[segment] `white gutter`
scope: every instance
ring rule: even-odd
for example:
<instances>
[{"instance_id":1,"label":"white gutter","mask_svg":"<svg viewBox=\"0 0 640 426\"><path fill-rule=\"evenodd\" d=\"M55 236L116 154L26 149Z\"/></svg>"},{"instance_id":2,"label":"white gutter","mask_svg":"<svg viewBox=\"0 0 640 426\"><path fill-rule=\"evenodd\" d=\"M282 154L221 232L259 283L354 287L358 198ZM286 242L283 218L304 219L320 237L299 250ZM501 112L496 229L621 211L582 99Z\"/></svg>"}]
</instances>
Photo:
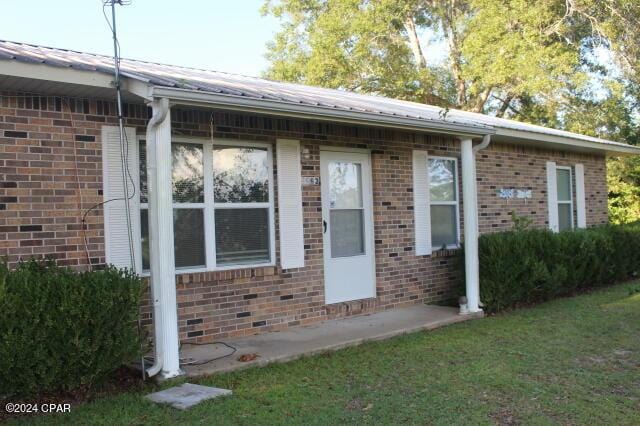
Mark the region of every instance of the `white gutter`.
<instances>
[{"instance_id":1,"label":"white gutter","mask_svg":"<svg viewBox=\"0 0 640 426\"><path fill-rule=\"evenodd\" d=\"M595 138L579 138L580 135L573 136L565 135L554 135L547 133L542 133L531 130L521 130L496 127L495 139L532 147L537 147L547 149L567 150L568 147L571 151L600 152L604 151L608 155L612 156L631 155L640 155L640 147L612 141L604 140L592 140Z\"/></svg>"},{"instance_id":2,"label":"white gutter","mask_svg":"<svg viewBox=\"0 0 640 426\"><path fill-rule=\"evenodd\" d=\"M153 86L152 91L152 96L170 98L173 104L199 106L229 110L243 111L290 117L354 124L379 127L449 134L459 136L479 137L496 132L491 126L458 123L444 120L431 120L347 110L282 101L206 92L191 90Z\"/></svg>"},{"instance_id":3,"label":"white gutter","mask_svg":"<svg viewBox=\"0 0 640 426\"><path fill-rule=\"evenodd\" d=\"M160 296L161 292L159 286L160 280L156 279L160 273L159 269L157 247L155 243L150 241L149 247L150 249L151 293L153 304L154 340L155 356L154 363L146 372L149 377L154 376L159 373L162 369L164 358L162 332L162 313ZM152 110L153 114L147 126L146 137L148 194L152 194L156 187L155 179L157 167L156 158L156 133L157 127L165 118L169 110L168 101L165 99L152 102ZM158 233L158 224L156 215L149 215L149 235L155 237ZM150 197L149 204L154 203L154 197Z\"/></svg>"},{"instance_id":4,"label":"white gutter","mask_svg":"<svg viewBox=\"0 0 640 426\"><path fill-rule=\"evenodd\" d=\"M309 119L423 132L433 132L458 136L476 138L488 135L495 135L494 141L519 144L548 149L552 149L591 152L604 152L608 155L640 155L640 147L605 140L601 140L567 132L563 134L553 134L531 130L512 129L478 121L474 124L469 118L467 123L455 122L456 118L439 120L423 119L342 109L284 101L208 92L159 86L149 86L149 97L169 97L173 104L205 107L282 116L305 119Z\"/></svg>"}]
</instances>

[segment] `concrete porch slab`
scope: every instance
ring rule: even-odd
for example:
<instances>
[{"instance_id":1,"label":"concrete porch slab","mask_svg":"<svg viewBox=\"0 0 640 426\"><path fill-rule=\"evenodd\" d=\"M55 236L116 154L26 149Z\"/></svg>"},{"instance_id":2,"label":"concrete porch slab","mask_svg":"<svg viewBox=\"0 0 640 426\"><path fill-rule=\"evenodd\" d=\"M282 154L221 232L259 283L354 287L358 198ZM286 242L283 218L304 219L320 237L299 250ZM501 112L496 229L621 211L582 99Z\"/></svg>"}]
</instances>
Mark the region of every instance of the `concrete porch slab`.
<instances>
[{"instance_id":1,"label":"concrete porch slab","mask_svg":"<svg viewBox=\"0 0 640 426\"><path fill-rule=\"evenodd\" d=\"M188 376L197 376L263 365L274 362L286 362L300 357L357 345L369 341L386 339L395 336L421 330L428 330L480 317L483 314L460 315L457 308L427 305L416 305L410 307L390 310L372 314L325 321L315 325L295 327L282 331L222 340L237 349L233 355L202 364L203 362L229 354L231 349L221 344L199 345L183 344L180 355L182 367ZM244 354L258 354L257 359L247 362L242 362L237 359Z\"/></svg>"}]
</instances>

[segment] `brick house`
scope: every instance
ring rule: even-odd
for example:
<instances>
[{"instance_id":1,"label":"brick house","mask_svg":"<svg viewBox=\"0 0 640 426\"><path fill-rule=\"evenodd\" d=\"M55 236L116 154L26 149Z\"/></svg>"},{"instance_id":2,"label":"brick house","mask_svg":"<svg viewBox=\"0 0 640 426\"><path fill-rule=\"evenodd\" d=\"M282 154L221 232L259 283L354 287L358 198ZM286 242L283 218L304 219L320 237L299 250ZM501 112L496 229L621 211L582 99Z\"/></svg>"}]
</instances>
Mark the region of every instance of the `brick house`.
<instances>
[{"instance_id":1,"label":"brick house","mask_svg":"<svg viewBox=\"0 0 640 426\"><path fill-rule=\"evenodd\" d=\"M0 41L0 253L10 264L32 257L54 257L59 264L84 269L106 264L135 268L139 274L150 277L151 294L143 312L149 325L155 315L156 341L163 351L162 373L169 377L178 373L178 341L208 342L223 337L268 331L354 314L374 312L419 303L434 303L467 295L469 312L479 312L477 234L511 229L511 213L532 218L535 226L556 231L607 223L606 156L640 154L640 149L623 144L509 120L390 99L206 71L122 59L124 138L120 134L114 98L112 57ZM462 242L466 248L464 257L458 253Z\"/></svg>"}]
</instances>

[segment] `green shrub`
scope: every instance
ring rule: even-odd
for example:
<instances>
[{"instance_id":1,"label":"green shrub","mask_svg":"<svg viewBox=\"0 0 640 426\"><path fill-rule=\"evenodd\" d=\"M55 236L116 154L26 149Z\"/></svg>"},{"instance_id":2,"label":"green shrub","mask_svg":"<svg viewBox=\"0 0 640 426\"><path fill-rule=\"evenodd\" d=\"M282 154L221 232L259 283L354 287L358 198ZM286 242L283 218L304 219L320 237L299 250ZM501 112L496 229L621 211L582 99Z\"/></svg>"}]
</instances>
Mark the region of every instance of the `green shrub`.
<instances>
[{"instance_id":1,"label":"green shrub","mask_svg":"<svg viewBox=\"0 0 640 426\"><path fill-rule=\"evenodd\" d=\"M608 225L588 229L553 233L547 230L528 229L481 235L479 240L480 288L482 301L487 311L494 312L519 305L535 303L577 291L609 284L636 275L640 265L640 223L628 225Z\"/></svg>"},{"instance_id":2,"label":"green shrub","mask_svg":"<svg viewBox=\"0 0 640 426\"><path fill-rule=\"evenodd\" d=\"M117 368L134 359L140 352L140 339L137 327L138 310L142 287L140 279L126 270L118 270L112 267L99 271L80 273L56 266L50 262L29 261L19 264L15 270L9 270L5 264L0 263L0 397L26 397L42 392L61 391L98 384Z\"/></svg>"}]
</instances>

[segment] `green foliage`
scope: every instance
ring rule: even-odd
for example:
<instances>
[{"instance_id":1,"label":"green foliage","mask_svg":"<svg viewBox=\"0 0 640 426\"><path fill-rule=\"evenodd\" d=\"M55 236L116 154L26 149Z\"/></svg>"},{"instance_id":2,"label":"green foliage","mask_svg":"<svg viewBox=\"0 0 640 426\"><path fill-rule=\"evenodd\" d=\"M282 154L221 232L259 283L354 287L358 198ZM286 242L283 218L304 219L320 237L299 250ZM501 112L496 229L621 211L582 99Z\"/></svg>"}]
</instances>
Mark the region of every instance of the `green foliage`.
<instances>
[{"instance_id":1,"label":"green foliage","mask_svg":"<svg viewBox=\"0 0 640 426\"><path fill-rule=\"evenodd\" d=\"M272 64L267 74L272 78L334 88L342 88L444 106L451 106L481 112L492 101L491 94L513 98L528 93L543 93L550 96L564 85L566 80L579 78L579 48L558 37L551 37L539 29L552 26L561 20L564 11L555 0L538 1L535 8L530 2L519 0L499 2L483 0L417 2L413 0L382 0L374 2L354 0L284 0L266 2L262 13L273 15L283 21L281 30L269 45L268 58ZM447 45L448 61L437 59L438 53L420 36L424 33L432 34L433 41Z\"/></svg>"},{"instance_id":2,"label":"green foliage","mask_svg":"<svg viewBox=\"0 0 640 426\"><path fill-rule=\"evenodd\" d=\"M113 267L100 271L80 273L51 264L32 261L18 264L16 270L9 270L6 264L0 264L0 384L0 397L22 397L34 395L40 392L62 391L82 387L89 387L100 382L121 365L133 360L140 352L140 340L136 324L141 293L141 282L139 278L126 270L117 270Z\"/></svg>"},{"instance_id":3,"label":"green foliage","mask_svg":"<svg viewBox=\"0 0 640 426\"><path fill-rule=\"evenodd\" d=\"M588 229L556 233L546 230L523 230L481 235L479 241L480 282L482 300L488 311L495 312L522 304L536 303L580 290L609 284L635 275L640 267L640 224L622 226L610 225Z\"/></svg>"},{"instance_id":4,"label":"green foliage","mask_svg":"<svg viewBox=\"0 0 640 426\"><path fill-rule=\"evenodd\" d=\"M522 216L518 215L515 211L511 211L510 214L513 225L513 231L523 231L530 228L533 223L533 219L527 216Z\"/></svg>"},{"instance_id":5,"label":"green foliage","mask_svg":"<svg viewBox=\"0 0 640 426\"><path fill-rule=\"evenodd\" d=\"M625 158L609 159L607 166L608 200L609 218L612 223L621 224L635 222L640 220L640 158L636 157Z\"/></svg>"}]
</instances>

